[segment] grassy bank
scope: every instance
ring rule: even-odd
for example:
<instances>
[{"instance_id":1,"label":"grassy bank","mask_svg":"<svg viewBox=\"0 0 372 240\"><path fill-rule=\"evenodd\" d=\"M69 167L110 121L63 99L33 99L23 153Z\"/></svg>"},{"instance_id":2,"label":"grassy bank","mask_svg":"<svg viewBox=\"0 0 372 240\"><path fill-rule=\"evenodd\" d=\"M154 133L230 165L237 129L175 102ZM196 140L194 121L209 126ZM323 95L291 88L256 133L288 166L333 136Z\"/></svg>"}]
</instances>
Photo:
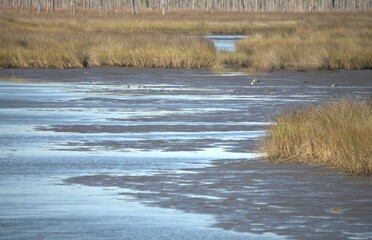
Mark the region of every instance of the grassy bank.
<instances>
[{"instance_id":1,"label":"grassy bank","mask_svg":"<svg viewBox=\"0 0 372 240\"><path fill-rule=\"evenodd\" d=\"M24 67L61 68L95 66L126 66L147 67L197 69L210 69L216 67L216 53L213 46L209 41L180 34L170 34L159 32L153 32L137 33L107 28L103 31L98 23L91 25L83 20L79 21L72 19L46 18L16 19L0 19L0 67ZM102 19L102 24L107 20ZM92 26L97 27L92 30Z\"/></svg>"},{"instance_id":2,"label":"grassy bank","mask_svg":"<svg viewBox=\"0 0 372 240\"><path fill-rule=\"evenodd\" d=\"M341 170L348 174L355 175L372 175L372 102L360 102L345 100L344 101L327 103L320 106L297 110L291 113L285 114L281 116L276 120L276 124L270 127L267 132L267 136L264 140L262 148L268 155L269 159L276 163L280 163L299 162L314 165L330 166Z\"/></svg>"},{"instance_id":3,"label":"grassy bank","mask_svg":"<svg viewBox=\"0 0 372 240\"><path fill-rule=\"evenodd\" d=\"M303 71L337 69L372 69L372 13L325 13L321 14L279 13L225 13L171 12L164 16L159 13L143 13L136 16L130 15L97 16L85 14L75 16L59 13L48 15L17 14L13 12L4 12L0 12L0 67L43 67L52 68L98 66L122 66L182 68L220 69L226 66L251 70L268 71L287 69ZM251 37L237 43L237 53L216 53L210 42L194 36L214 33L221 34L245 34Z\"/></svg>"},{"instance_id":4,"label":"grassy bank","mask_svg":"<svg viewBox=\"0 0 372 240\"><path fill-rule=\"evenodd\" d=\"M28 68L32 67L51 68L89 67L98 66L124 66L168 68L197 69L212 69L216 64L216 54L212 44L208 41L197 38L188 38L178 35L154 34L111 34L107 35L91 32L78 33L80 32L46 33L34 32L26 33L8 32L0 36L0 39L8 38L14 41L4 41L0 50L0 65L3 67L19 67Z\"/></svg>"},{"instance_id":5,"label":"grassy bank","mask_svg":"<svg viewBox=\"0 0 372 240\"><path fill-rule=\"evenodd\" d=\"M222 63L263 71L273 71L283 69L301 71L327 70L344 69L372 69L372 14L364 14L358 15L347 13L329 13L327 14L304 14L302 19L295 20L297 24L296 30L290 32L270 33L256 33L250 38L241 41L236 45L237 50L237 54L225 54L220 56Z\"/></svg>"}]
</instances>

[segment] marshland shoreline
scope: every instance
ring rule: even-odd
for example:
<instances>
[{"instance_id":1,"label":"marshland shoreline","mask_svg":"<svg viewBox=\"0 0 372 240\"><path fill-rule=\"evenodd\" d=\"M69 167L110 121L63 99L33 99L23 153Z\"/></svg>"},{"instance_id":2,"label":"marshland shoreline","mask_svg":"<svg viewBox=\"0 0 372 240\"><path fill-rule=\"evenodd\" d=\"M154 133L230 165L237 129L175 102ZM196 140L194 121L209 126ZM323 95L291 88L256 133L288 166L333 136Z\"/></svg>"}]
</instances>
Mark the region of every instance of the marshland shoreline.
<instances>
[{"instance_id":1,"label":"marshland shoreline","mask_svg":"<svg viewBox=\"0 0 372 240\"><path fill-rule=\"evenodd\" d=\"M49 15L45 14L20 14L4 11L0 18L0 67L7 68L73 68L101 66L111 66L153 68L199 69L217 70L232 69L265 72L282 70L311 71L349 69L372 69L372 14L368 12L287 13L237 13L221 12L217 14L188 12L171 12L163 16L158 13L143 13L136 16L126 15L99 16L86 14L73 16L66 14ZM237 34L250 36L237 42L235 52L217 52L209 40L191 36L200 36L210 34Z\"/></svg>"},{"instance_id":2,"label":"marshland shoreline","mask_svg":"<svg viewBox=\"0 0 372 240\"><path fill-rule=\"evenodd\" d=\"M134 236L138 239L160 238L173 239L180 237L199 239L263 239L298 238L305 239L324 238L351 238L368 239L371 234L371 178L363 176L346 176L337 170L292 163L277 165L258 157L256 148L268 124L268 116L277 116L288 108L313 105L329 100L341 99L346 95L361 101L367 100L372 88L370 70L347 71L293 72L281 71L256 75L237 73L224 74L200 70L154 69L110 67L59 69L0 69L0 78L11 80L2 83L0 104L3 140L1 206L2 236L14 239L34 239L42 237L64 238L72 233L89 238L117 239L121 236ZM189 218L180 226L174 224L175 212L178 219ZM214 221L204 222L199 219L208 215ZM260 80L255 86L249 86L252 79ZM144 204L132 210L132 203ZM331 87L336 81L339 86Z\"/></svg>"}]
</instances>

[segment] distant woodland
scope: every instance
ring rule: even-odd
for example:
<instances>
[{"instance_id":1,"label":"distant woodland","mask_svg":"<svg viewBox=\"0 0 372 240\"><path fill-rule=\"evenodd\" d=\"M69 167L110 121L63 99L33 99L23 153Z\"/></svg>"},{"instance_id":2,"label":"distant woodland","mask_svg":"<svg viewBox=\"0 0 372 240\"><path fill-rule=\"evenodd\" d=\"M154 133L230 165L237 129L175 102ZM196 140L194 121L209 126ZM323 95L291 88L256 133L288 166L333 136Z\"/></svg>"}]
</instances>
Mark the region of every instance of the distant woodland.
<instances>
[{"instance_id":1,"label":"distant woodland","mask_svg":"<svg viewBox=\"0 0 372 240\"><path fill-rule=\"evenodd\" d=\"M0 8L10 8L22 13L28 12L41 13L69 12L70 14L85 13L108 14L122 14L131 13L135 14L139 11L159 11L164 14L169 11L180 11L184 10L213 12L213 11L268 12L312 12L345 11L372 11L372 0L0 0Z\"/></svg>"}]
</instances>

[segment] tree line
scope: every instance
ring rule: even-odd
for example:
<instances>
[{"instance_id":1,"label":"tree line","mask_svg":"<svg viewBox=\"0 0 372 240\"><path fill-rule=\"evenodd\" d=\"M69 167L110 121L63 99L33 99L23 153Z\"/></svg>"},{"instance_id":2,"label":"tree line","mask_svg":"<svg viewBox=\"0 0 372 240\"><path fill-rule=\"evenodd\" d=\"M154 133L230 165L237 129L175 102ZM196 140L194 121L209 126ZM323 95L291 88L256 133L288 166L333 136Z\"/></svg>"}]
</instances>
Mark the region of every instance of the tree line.
<instances>
[{"instance_id":1,"label":"tree line","mask_svg":"<svg viewBox=\"0 0 372 240\"><path fill-rule=\"evenodd\" d=\"M136 14L138 9L145 11L156 10L160 11L164 14L169 11L176 10L210 11L236 11L259 12L312 12L335 11L372 11L372 0L0 0L0 7L10 7L20 12L52 13L56 11L69 11L74 15L77 11L101 14L123 14L131 12Z\"/></svg>"}]
</instances>

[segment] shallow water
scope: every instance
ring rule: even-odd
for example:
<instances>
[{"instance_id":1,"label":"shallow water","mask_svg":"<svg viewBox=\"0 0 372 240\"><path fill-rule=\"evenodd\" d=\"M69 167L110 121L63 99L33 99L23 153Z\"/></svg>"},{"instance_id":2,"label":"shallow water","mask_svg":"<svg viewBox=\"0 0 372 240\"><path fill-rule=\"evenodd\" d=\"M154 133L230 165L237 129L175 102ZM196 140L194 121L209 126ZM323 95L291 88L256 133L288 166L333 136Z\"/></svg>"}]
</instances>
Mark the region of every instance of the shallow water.
<instances>
[{"instance_id":1,"label":"shallow water","mask_svg":"<svg viewBox=\"0 0 372 240\"><path fill-rule=\"evenodd\" d=\"M293 209L270 203L263 186L267 185L267 179L257 177L249 190L256 195L245 202L255 205L269 206L266 215L249 216L249 209L230 208L229 199L238 192L235 185L220 185L213 174L215 161L219 159L227 166L239 159L254 163L257 155L255 147L258 140L264 133L264 127L271 123L269 118L292 106L315 104L322 100L346 97L365 99L372 93L371 71L307 73L280 73L260 75L232 74L218 74L202 71L163 70L114 68L95 68L91 69L50 70L0 69L0 182L0 239L119 239L275 239L299 236L287 229L297 226L300 220L286 221L284 226L263 220L262 216L270 216L270 209L287 212ZM359 230L359 239L366 239L369 221L357 215L342 222L354 221L362 227L352 227L337 235L343 237L356 236L354 229ZM262 173L260 169L238 172L227 167L223 169L226 181L236 175L248 173ZM81 176L93 176L92 181L82 185L66 184L65 180ZM358 198L367 211L371 208L370 192ZM193 205L209 206L211 202L221 207L215 211L206 211ZM342 209L327 206L326 211L342 213ZM253 78L261 79L258 84L251 88L250 83ZM131 178L126 186L118 176ZM175 199L193 199L187 205ZM198 186L202 188L189 191L187 186ZM359 186L365 186L367 179L361 178ZM336 233L332 231L319 236L325 237ZM340 85L335 88L330 87L335 81ZM234 220L235 213L242 221ZM18 84L14 79L23 79ZM359 204L355 212L359 214ZM248 196L239 196L242 200ZM204 170L212 175L207 176Z\"/></svg>"},{"instance_id":2,"label":"shallow water","mask_svg":"<svg viewBox=\"0 0 372 240\"><path fill-rule=\"evenodd\" d=\"M243 35L207 35L202 37L209 39L213 42L216 50L222 52L220 51L229 52L234 52L235 50L235 45L236 41L241 40L247 38L247 36Z\"/></svg>"}]
</instances>

